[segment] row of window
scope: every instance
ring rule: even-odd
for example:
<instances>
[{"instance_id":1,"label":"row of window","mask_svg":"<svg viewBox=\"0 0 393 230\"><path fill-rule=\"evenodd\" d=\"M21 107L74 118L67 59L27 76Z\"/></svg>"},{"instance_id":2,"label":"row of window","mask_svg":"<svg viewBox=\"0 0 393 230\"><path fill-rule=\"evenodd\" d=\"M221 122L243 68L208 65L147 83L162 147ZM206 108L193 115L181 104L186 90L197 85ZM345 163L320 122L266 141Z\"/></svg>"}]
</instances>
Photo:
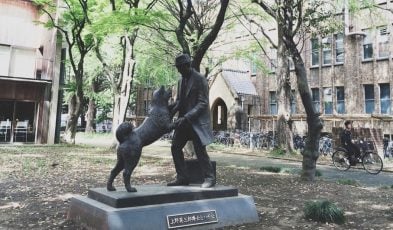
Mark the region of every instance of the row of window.
<instances>
[{"instance_id":1,"label":"row of window","mask_svg":"<svg viewBox=\"0 0 393 230\"><path fill-rule=\"evenodd\" d=\"M271 91L270 93L269 91L269 98L270 110L270 114L277 114L278 110L277 96L275 91ZM290 112L291 114L295 114L297 112L296 107L296 101L295 90L292 90L290 96Z\"/></svg>"},{"instance_id":2,"label":"row of window","mask_svg":"<svg viewBox=\"0 0 393 230\"><path fill-rule=\"evenodd\" d=\"M317 38L312 38L310 42L311 44L311 66L314 67L319 66L321 62L323 66L324 65L339 64L344 64L344 35L341 33L332 36L328 36L320 40ZM373 59L375 56L379 59L388 58L390 54L389 47L389 32L387 26L381 26L374 29L365 29L362 31L366 34L363 39L363 43L362 56L365 61ZM374 41L378 42L374 48ZM375 55L373 50L376 50L377 54ZM320 52L323 54L320 57Z\"/></svg>"},{"instance_id":3,"label":"row of window","mask_svg":"<svg viewBox=\"0 0 393 230\"><path fill-rule=\"evenodd\" d=\"M39 49L34 49L22 48L5 45L0 45L0 76L8 76L26 78L41 78L41 73L42 67L44 60L42 54Z\"/></svg>"},{"instance_id":4,"label":"row of window","mask_svg":"<svg viewBox=\"0 0 393 230\"><path fill-rule=\"evenodd\" d=\"M391 114L391 107L390 84L386 83L382 83L384 84L379 84L380 114ZM375 113L375 102L374 85L370 84L364 84L364 112L368 114ZM333 91L331 87L323 88L323 114L333 114ZM338 114L342 114L346 113L345 106L345 94L344 87L340 86L335 88L336 105L336 111ZM316 111L320 112L321 107L320 88L311 88L312 96L312 100ZM275 91L269 92L269 96L270 114L277 114L277 100ZM293 90L291 94L290 101L290 106L292 114L296 113L296 102L295 91Z\"/></svg>"}]
</instances>

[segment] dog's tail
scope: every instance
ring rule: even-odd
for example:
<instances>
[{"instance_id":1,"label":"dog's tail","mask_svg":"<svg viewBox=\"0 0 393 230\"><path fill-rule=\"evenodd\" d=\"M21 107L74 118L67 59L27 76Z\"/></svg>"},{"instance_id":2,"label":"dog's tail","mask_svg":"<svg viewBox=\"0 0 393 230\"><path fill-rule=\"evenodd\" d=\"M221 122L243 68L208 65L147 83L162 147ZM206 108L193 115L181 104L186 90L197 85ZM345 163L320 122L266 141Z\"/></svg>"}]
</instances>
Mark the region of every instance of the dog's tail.
<instances>
[{"instance_id":1,"label":"dog's tail","mask_svg":"<svg viewBox=\"0 0 393 230\"><path fill-rule=\"evenodd\" d=\"M128 122L122 122L124 123L120 124L116 130L116 137L119 143L120 143L124 142L129 135L130 135L134 128L132 124Z\"/></svg>"}]
</instances>

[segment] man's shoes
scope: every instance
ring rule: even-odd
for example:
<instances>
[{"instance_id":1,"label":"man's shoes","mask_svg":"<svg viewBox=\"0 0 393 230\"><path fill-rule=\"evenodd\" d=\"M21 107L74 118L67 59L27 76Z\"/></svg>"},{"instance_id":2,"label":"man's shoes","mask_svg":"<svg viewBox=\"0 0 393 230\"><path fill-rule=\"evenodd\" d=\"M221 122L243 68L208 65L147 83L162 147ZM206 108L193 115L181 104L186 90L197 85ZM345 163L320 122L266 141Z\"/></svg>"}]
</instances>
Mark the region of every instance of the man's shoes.
<instances>
[{"instance_id":1,"label":"man's shoes","mask_svg":"<svg viewBox=\"0 0 393 230\"><path fill-rule=\"evenodd\" d=\"M205 179L202 185L201 184L201 188L210 188L215 186L216 182L217 181L213 178L205 178Z\"/></svg>"},{"instance_id":2,"label":"man's shoes","mask_svg":"<svg viewBox=\"0 0 393 230\"><path fill-rule=\"evenodd\" d=\"M167 186L187 186L189 185L189 181L184 179L176 179L175 181L167 183Z\"/></svg>"}]
</instances>

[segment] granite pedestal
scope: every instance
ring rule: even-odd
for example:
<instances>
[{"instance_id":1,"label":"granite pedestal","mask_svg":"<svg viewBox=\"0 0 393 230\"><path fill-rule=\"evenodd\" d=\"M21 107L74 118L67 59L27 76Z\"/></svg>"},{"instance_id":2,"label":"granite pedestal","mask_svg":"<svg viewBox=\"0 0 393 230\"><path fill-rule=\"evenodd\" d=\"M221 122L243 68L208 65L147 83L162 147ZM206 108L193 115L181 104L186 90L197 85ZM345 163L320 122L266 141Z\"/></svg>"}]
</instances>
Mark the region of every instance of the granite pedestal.
<instances>
[{"instance_id":1,"label":"granite pedestal","mask_svg":"<svg viewBox=\"0 0 393 230\"><path fill-rule=\"evenodd\" d=\"M68 218L78 222L89 229L134 230L138 230L189 229L209 229L246 223L258 222L259 220L253 198L252 197L239 194L236 188L225 186L219 186L204 189L199 187L199 185L169 187L162 185L146 185L135 187L139 191L135 193L129 193L121 188L114 192L109 192L104 188L100 188L90 189L87 197L79 196L72 198L70 208L68 214Z\"/></svg>"}]
</instances>

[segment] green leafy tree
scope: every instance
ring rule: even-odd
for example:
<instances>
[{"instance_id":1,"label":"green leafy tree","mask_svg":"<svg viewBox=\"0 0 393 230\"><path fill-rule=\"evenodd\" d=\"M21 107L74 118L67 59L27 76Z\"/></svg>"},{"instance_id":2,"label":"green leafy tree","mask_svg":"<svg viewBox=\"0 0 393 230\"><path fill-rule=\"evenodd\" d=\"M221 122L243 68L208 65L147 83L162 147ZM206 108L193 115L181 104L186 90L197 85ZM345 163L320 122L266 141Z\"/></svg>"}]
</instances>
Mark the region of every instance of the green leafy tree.
<instances>
[{"instance_id":1,"label":"green leafy tree","mask_svg":"<svg viewBox=\"0 0 393 230\"><path fill-rule=\"evenodd\" d=\"M50 0L35 0L34 3L41 7L42 12L47 15L49 19L46 25L49 28L56 28L63 36L63 38L67 44L68 54L68 61L71 67L73 73L70 80L69 85L72 85L69 97L68 98L68 119L65 134L65 140L70 143L75 143L75 136L77 128L77 122L82 110L84 95L83 89L84 77L84 63L86 55L89 53L94 46L94 41L93 36L89 29L90 20L89 16L91 12L96 4L95 0L62 0L62 6L57 6ZM61 9L61 11L58 19L53 17L54 13L57 9Z\"/></svg>"},{"instance_id":2,"label":"green leafy tree","mask_svg":"<svg viewBox=\"0 0 393 230\"><path fill-rule=\"evenodd\" d=\"M109 12L107 8L103 9L103 13L95 23L94 30L96 34L97 45L95 49L95 53L103 68L104 73L110 85L113 96L113 108L112 131L114 133L119 125L125 120L127 110L129 106L131 91L132 93L136 64L136 46L141 25L147 25L161 16L160 12L152 11L152 8L157 1L156 0L148 1L132 0L116 1L112 0ZM117 40L117 44L112 43ZM105 43L110 42L109 46Z\"/></svg>"}]
</instances>

